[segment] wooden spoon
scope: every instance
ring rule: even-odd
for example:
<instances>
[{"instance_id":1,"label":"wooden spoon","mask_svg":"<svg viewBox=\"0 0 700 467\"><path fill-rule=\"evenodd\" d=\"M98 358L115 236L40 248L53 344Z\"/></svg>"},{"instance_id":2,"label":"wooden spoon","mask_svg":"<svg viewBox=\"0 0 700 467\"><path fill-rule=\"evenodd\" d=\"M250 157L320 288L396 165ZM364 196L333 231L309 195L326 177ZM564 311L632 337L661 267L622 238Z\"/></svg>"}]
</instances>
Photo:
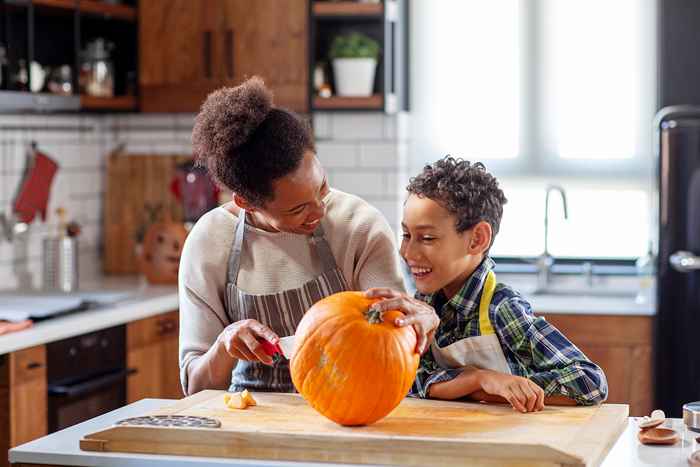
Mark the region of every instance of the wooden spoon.
<instances>
[{"instance_id":1,"label":"wooden spoon","mask_svg":"<svg viewBox=\"0 0 700 467\"><path fill-rule=\"evenodd\" d=\"M672 445L679 441L679 434L674 430L666 428L661 428L657 427L641 431L638 434L639 441L643 444Z\"/></svg>"}]
</instances>

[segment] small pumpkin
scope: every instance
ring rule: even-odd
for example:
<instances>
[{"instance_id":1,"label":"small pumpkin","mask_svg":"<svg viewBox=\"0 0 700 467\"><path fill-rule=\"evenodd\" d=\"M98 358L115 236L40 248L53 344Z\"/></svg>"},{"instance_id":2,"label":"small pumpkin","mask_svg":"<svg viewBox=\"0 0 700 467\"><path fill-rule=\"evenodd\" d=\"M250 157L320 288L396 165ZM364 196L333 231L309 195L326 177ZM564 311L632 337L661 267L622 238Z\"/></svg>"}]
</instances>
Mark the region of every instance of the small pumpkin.
<instances>
[{"instance_id":1,"label":"small pumpkin","mask_svg":"<svg viewBox=\"0 0 700 467\"><path fill-rule=\"evenodd\" d=\"M309 309L300 322L295 335L296 351L290 363L292 381L298 391L315 410L336 423L347 426L364 425L374 423L390 413L407 394L415 378L420 356L415 352L416 334L412 326L396 327L393 321L404 314L396 310L387 311L382 314L369 307L379 299L367 299L362 292L340 292L320 300Z\"/></svg>"},{"instance_id":2,"label":"small pumpkin","mask_svg":"<svg viewBox=\"0 0 700 467\"><path fill-rule=\"evenodd\" d=\"M141 270L150 284L177 284L179 265L182 249L188 232L183 223L168 221L152 223L145 232L140 261Z\"/></svg>"}]
</instances>

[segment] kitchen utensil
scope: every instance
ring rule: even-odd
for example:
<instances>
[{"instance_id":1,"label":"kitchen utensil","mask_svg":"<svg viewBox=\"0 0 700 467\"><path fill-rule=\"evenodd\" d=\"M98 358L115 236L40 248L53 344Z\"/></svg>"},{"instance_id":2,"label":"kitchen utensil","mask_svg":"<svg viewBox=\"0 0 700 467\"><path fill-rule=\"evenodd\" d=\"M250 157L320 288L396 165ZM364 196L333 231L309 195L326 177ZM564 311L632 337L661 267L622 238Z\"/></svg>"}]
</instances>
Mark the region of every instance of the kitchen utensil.
<instances>
[{"instance_id":1,"label":"kitchen utensil","mask_svg":"<svg viewBox=\"0 0 700 467\"><path fill-rule=\"evenodd\" d=\"M689 430L696 432L700 432L700 400L695 402L691 402L683 405L683 419L685 424Z\"/></svg>"},{"instance_id":2,"label":"kitchen utensil","mask_svg":"<svg viewBox=\"0 0 700 467\"><path fill-rule=\"evenodd\" d=\"M644 444L671 445L677 443L679 439L679 435L675 430L667 428L656 427L647 430L643 430L638 433L638 438L641 443Z\"/></svg>"},{"instance_id":3,"label":"kitchen utensil","mask_svg":"<svg viewBox=\"0 0 700 467\"><path fill-rule=\"evenodd\" d=\"M19 193L14 202L14 211L20 221L26 223L32 222L35 217L37 212L41 213L42 220L46 221L46 210L50 193L52 182L58 169L58 164L47 155L39 151L32 147L31 151L28 157L28 163Z\"/></svg>"},{"instance_id":4,"label":"kitchen utensil","mask_svg":"<svg viewBox=\"0 0 700 467\"><path fill-rule=\"evenodd\" d=\"M49 290L60 290L64 292L72 292L78 289L78 246L77 237L67 237L63 235L57 236L50 236L43 239L43 288Z\"/></svg>"},{"instance_id":5,"label":"kitchen utensil","mask_svg":"<svg viewBox=\"0 0 700 467\"><path fill-rule=\"evenodd\" d=\"M599 464L627 425L628 406L615 404L586 407L548 407L536 414L519 414L506 405L405 398L393 412L372 426L343 427L330 422L318 413L298 394L252 392L258 404L243 410L230 410L225 406L224 391L205 390L160 410L139 415L177 415L207 417L219 420L222 426L205 434L199 428L177 427L155 427L141 428L114 426L86 435L79 443L82 450L106 452L131 452L226 457L242 459L272 459L276 461L321 462L352 464L428 466L457 465L546 465L591 466Z\"/></svg>"},{"instance_id":6,"label":"kitchen utensil","mask_svg":"<svg viewBox=\"0 0 700 467\"><path fill-rule=\"evenodd\" d=\"M281 355L288 359L291 359L294 353L294 348L295 336L286 336L281 338L275 345L266 340L260 341L264 351L270 356Z\"/></svg>"}]
</instances>

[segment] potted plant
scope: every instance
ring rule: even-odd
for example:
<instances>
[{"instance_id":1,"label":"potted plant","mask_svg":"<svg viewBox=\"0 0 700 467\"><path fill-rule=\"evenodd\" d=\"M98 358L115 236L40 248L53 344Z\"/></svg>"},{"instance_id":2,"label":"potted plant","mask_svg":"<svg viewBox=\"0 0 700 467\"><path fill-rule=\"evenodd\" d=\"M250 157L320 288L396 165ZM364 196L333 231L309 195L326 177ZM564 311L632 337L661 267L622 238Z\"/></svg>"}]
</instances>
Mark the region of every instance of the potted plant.
<instances>
[{"instance_id":1,"label":"potted plant","mask_svg":"<svg viewBox=\"0 0 700 467\"><path fill-rule=\"evenodd\" d=\"M336 91L339 96L369 96L373 93L375 72L379 54L379 45L377 41L361 33L354 32L347 35L335 36L330 48L329 56L332 61Z\"/></svg>"}]
</instances>

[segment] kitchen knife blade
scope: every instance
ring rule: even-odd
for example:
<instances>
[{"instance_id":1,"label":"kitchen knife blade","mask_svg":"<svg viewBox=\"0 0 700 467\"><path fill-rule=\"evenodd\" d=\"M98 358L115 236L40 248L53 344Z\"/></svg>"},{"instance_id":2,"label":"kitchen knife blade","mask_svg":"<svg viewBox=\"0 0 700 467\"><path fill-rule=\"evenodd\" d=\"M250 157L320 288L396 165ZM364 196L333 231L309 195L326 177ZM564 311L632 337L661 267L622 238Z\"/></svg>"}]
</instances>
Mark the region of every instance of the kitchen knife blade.
<instances>
[{"instance_id":1,"label":"kitchen knife blade","mask_svg":"<svg viewBox=\"0 0 700 467\"><path fill-rule=\"evenodd\" d=\"M294 335L290 336L281 337L277 344L273 344L265 340L261 341L261 344L265 352L269 355L274 357L276 354L280 354L286 358L290 360L294 353Z\"/></svg>"}]
</instances>

